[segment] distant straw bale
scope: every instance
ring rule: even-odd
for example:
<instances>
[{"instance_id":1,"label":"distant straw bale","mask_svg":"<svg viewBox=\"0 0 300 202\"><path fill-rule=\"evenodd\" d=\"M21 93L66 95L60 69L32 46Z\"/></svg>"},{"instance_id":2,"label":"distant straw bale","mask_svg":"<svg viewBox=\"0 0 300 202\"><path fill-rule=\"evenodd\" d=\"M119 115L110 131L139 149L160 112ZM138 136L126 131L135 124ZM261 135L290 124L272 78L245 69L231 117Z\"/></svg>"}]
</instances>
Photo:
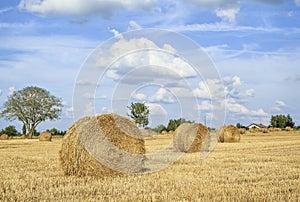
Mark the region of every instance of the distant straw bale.
<instances>
[{"instance_id":1,"label":"distant straw bale","mask_svg":"<svg viewBox=\"0 0 300 202\"><path fill-rule=\"evenodd\" d=\"M38 138L39 138L39 141L51 141L52 140L52 136L50 132L41 132Z\"/></svg>"},{"instance_id":2,"label":"distant straw bale","mask_svg":"<svg viewBox=\"0 0 300 202\"><path fill-rule=\"evenodd\" d=\"M261 128L260 132L265 133L269 133L269 132L268 128Z\"/></svg>"},{"instance_id":3,"label":"distant straw bale","mask_svg":"<svg viewBox=\"0 0 300 202\"><path fill-rule=\"evenodd\" d=\"M28 135L23 135L19 138L24 139L28 139Z\"/></svg>"},{"instance_id":4,"label":"distant straw bale","mask_svg":"<svg viewBox=\"0 0 300 202\"><path fill-rule=\"evenodd\" d=\"M10 137L6 134L3 134L0 136L0 140L8 140L9 138Z\"/></svg>"},{"instance_id":5,"label":"distant straw bale","mask_svg":"<svg viewBox=\"0 0 300 202\"><path fill-rule=\"evenodd\" d=\"M258 132L258 128L252 127L254 128L250 128L249 131L250 133L254 133Z\"/></svg>"},{"instance_id":6,"label":"distant straw bale","mask_svg":"<svg viewBox=\"0 0 300 202\"><path fill-rule=\"evenodd\" d=\"M289 126L288 126L284 129L287 131L293 131L293 128Z\"/></svg>"},{"instance_id":7,"label":"distant straw bale","mask_svg":"<svg viewBox=\"0 0 300 202\"><path fill-rule=\"evenodd\" d=\"M241 137L240 133L237 127L233 126L234 125L231 125L227 126L222 126L218 131L219 142L239 142Z\"/></svg>"},{"instance_id":8,"label":"distant straw bale","mask_svg":"<svg viewBox=\"0 0 300 202\"><path fill-rule=\"evenodd\" d=\"M193 123L183 123L175 130L173 142L174 145L174 149L177 151L189 153L198 152L200 151L202 147L202 143L203 143L208 133L208 131L207 127L201 124Z\"/></svg>"},{"instance_id":9,"label":"distant straw bale","mask_svg":"<svg viewBox=\"0 0 300 202\"><path fill-rule=\"evenodd\" d=\"M68 130L64 138L60 154L60 159L61 165L66 175L87 176L95 176L99 177L120 175L124 172L131 173L141 172L143 170L145 157L144 158L145 150L144 140L141 138L141 134L134 122L127 118L114 114L105 114L103 115L89 117L85 117L75 122Z\"/></svg>"},{"instance_id":10,"label":"distant straw bale","mask_svg":"<svg viewBox=\"0 0 300 202\"><path fill-rule=\"evenodd\" d=\"M161 133L161 135L167 135L169 133L167 131L163 130Z\"/></svg>"},{"instance_id":11,"label":"distant straw bale","mask_svg":"<svg viewBox=\"0 0 300 202\"><path fill-rule=\"evenodd\" d=\"M246 129L244 128L239 128L240 135L241 134L246 134Z\"/></svg>"},{"instance_id":12,"label":"distant straw bale","mask_svg":"<svg viewBox=\"0 0 300 202\"><path fill-rule=\"evenodd\" d=\"M142 139L153 139L154 136L158 134L154 131L150 129L143 129L145 130L140 130L142 137Z\"/></svg>"}]
</instances>

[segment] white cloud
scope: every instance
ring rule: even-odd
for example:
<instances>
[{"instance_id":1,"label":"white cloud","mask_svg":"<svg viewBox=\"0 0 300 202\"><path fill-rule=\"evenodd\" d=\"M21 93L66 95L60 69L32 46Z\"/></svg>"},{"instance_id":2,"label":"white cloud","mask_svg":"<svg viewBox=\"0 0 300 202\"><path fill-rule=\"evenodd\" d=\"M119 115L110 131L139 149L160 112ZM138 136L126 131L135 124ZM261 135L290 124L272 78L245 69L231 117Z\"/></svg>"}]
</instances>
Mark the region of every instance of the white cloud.
<instances>
[{"instance_id":1,"label":"white cloud","mask_svg":"<svg viewBox=\"0 0 300 202\"><path fill-rule=\"evenodd\" d=\"M176 77L177 79L181 77L182 78L193 77L197 76L197 74L193 67L183 60L175 55L176 49L169 44L163 44L159 46L149 39L143 37L139 38L124 39L123 37L119 37L117 42L114 43L108 51L108 53L104 53L105 57L101 57L101 54L97 59L97 64L101 67L107 67L112 59L116 61L112 64L107 72L106 76L115 80L117 80L132 70L140 68L147 67L147 74L144 72L138 72L142 75L136 75L137 79L148 77L154 80L160 77L159 75L164 75L164 78L170 79ZM138 73L136 71L126 76L132 76ZM127 80L132 82L135 78L131 78ZM124 55L124 56L120 58L120 55ZM118 31L115 34L119 35ZM117 60L114 58L118 58Z\"/></svg>"},{"instance_id":2,"label":"white cloud","mask_svg":"<svg viewBox=\"0 0 300 202\"><path fill-rule=\"evenodd\" d=\"M174 103L176 101L174 97L171 92L164 88L159 88L152 96L148 96L142 93L137 93L133 95L133 98L139 101L145 101L155 103L161 102L164 103Z\"/></svg>"},{"instance_id":3,"label":"white cloud","mask_svg":"<svg viewBox=\"0 0 300 202\"><path fill-rule=\"evenodd\" d=\"M14 86L10 86L12 87L9 87L9 90L8 95L12 95L15 91L15 87Z\"/></svg>"},{"instance_id":4,"label":"white cloud","mask_svg":"<svg viewBox=\"0 0 300 202\"><path fill-rule=\"evenodd\" d=\"M137 93L133 95L133 98L139 101L146 101L147 100L147 96L144 94L141 93Z\"/></svg>"},{"instance_id":5,"label":"white cloud","mask_svg":"<svg viewBox=\"0 0 300 202\"><path fill-rule=\"evenodd\" d=\"M111 29L110 32L114 34L114 38L115 37L118 39L122 39L123 38L122 34L120 34L117 30L113 29Z\"/></svg>"},{"instance_id":6,"label":"white cloud","mask_svg":"<svg viewBox=\"0 0 300 202\"><path fill-rule=\"evenodd\" d=\"M13 9L12 7L8 7L6 8L0 9L0 14L7 12Z\"/></svg>"},{"instance_id":7,"label":"white cloud","mask_svg":"<svg viewBox=\"0 0 300 202\"><path fill-rule=\"evenodd\" d=\"M156 7L156 0L146 0L144 1L128 0L121 1L117 0L109 0L111 1L103 0L23 0L18 4L19 9L26 10L30 12L39 13L46 15L51 14L68 15L72 15L79 16L86 15L99 14L107 18L112 16L115 11L120 10L141 10L150 11Z\"/></svg>"},{"instance_id":8,"label":"white cloud","mask_svg":"<svg viewBox=\"0 0 300 202\"><path fill-rule=\"evenodd\" d=\"M299 7L300 7L300 0L294 0L295 4Z\"/></svg>"},{"instance_id":9,"label":"white cloud","mask_svg":"<svg viewBox=\"0 0 300 202\"><path fill-rule=\"evenodd\" d=\"M165 115L169 114L167 112L162 105L155 103L147 103L145 104L149 107L150 111L150 114L153 115Z\"/></svg>"},{"instance_id":10,"label":"white cloud","mask_svg":"<svg viewBox=\"0 0 300 202\"><path fill-rule=\"evenodd\" d=\"M213 106L211 102L207 100L203 100L205 101L202 101L200 105L198 105L198 110L209 111L213 110Z\"/></svg>"},{"instance_id":11,"label":"white cloud","mask_svg":"<svg viewBox=\"0 0 300 202\"><path fill-rule=\"evenodd\" d=\"M282 107L286 106L286 103L284 101L278 100L277 99L276 104L277 106Z\"/></svg>"},{"instance_id":12,"label":"white cloud","mask_svg":"<svg viewBox=\"0 0 300 202\"><path fill-rule=\"evenodd\" d=\"M215 10L215 14L223 20L223 21L233 23L235 22L235 18L240 9L238 8L229 8L227 9L217 9Z\"/></svg>"},{"instance_id":13,"label":"white cloud","mask_svg":"<svg viewBox=\"0 0 300 202\"><path fill-rule=\"evenodd\" d=\"M247 91L246 89L245 95L251 97L253 97L255 93L255 90L253 89L248 89Z\"/></svg>"},{"instance_id":14,"label":"white cloud","mask_svg":"<svg viewBox=\"0 0 300 202\"><path fill-rule=\"evenodd\" d=\"M130 21L129 24L128 30L138 30L142 28L136 21Z\"/></svg>"},{"instance_id":15,"label":"white cloud","mask_svg":"<svg viewBox=\"0 0 300 202\"><path fill-rule=\"evenodd\" d=\"M271 110L278 112L282 111L282 110L286 105L286 103L284 101L278 100L275 102L275 106L271 108L273 109Z\"/></svg>"},{"instance_id":16,"label":"white cloud","mask_svg":"<svg viewBox=\"0 0 300 202\"><path fill-rule=\"evenodd\" d=\"M265 117L270 116L265 112L264 111L264 110L260 108L260 110L259 108L256 112L255 110L251 111L251 115L253 116L260 117Z\"/></svg>"},{"instance_id":17,"label":"white cloud","mask_svg":"<svg viewBox=\"0 0 300 202\"><path fill-rule=\"evenodd\" d=\"M0 97L2 95L3 91L3 90L0 89Z\"/></svg>"}]
</instances>

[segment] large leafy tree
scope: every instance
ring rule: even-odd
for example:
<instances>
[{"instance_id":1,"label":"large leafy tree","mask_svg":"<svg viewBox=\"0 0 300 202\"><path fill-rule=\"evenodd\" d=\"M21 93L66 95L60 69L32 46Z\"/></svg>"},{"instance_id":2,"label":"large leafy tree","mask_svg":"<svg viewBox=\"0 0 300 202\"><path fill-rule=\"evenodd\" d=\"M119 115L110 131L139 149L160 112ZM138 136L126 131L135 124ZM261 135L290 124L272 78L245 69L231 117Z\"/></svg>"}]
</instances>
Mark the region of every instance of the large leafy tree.
<instances>
[{"instance_id":1,"label":"large leafy tree","mask_svg":"<svg viewBox=\"0 0 300 202\"><path fill-rule=\"evenodd\" d=\"M272 127L283 128L287 127L288 126L293 128L295 124L292 119L290 115L288 114L287 116L283 115L280 115L272 116L270 122Z\"/></svg>"},{"instance_id":2,"label":"large leafy tree","mask_svg":"<svg viewBox=\"0 0 300 202\"><path fill-rule=\"evenodd\" d=\"M135 121L135 123L139 125L139 127L144 127L148 125L149 123L149 119L148 119L150 112L149 107L144 103L131 103L131 105L127 108L130 110L130 114L127 115L131 116L129 117Z\"/></svg>"},{"instance_id":3,"label":"large leafy tree","mask_svg":"<svg viewBox=\"0 0 300 202\"><path fill-rule=\"evenodd\" d=\"M10 121L14 120L18 120L22 122L25 126L27 130L29 139L31 138L34 131L38 124L47 120L52 120L59 119L60 113L61 115L62 100L52 95L46 90L38 87L30 86L18 91L15 91L12 95L8 96L8 100L4 104L4 110L0 114L0 116Z\"/></svg>"},{"instance_id":4,"label":"large leafy tree","mask_svg":"<svg viewBox=\"0 0 300 202\"><path fill-rule=\"evenodd\" d=\"M193 121L187 120L184 118L180 118L178 119L170 119L167 126L167 131L171 131L171 130L175 131L177 127L179 127L181 124L186 123L193 123Z\"/></svg>"}]
</instances>

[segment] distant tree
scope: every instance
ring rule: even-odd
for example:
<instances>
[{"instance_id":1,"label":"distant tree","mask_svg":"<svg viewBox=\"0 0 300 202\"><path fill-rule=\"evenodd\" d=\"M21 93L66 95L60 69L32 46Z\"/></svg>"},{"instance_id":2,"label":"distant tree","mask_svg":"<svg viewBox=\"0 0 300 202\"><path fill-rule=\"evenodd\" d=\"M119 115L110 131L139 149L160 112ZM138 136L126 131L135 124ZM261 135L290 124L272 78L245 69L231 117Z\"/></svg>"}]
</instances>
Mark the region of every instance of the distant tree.
<instances>
[{"instance_id":1,"label":"distant tree","mask_svg":"<svg viewBox=\"0 0 300 202\"><path fill-rule=\"evenodd\" d=\"M22 134L25 135L26 135L26 125L24 123L22 129Z\"/></svg>"},{"instance_id":2,"label":"distant tree","mask_svg":"<svg viewBox=\"0 0 300 202\"><path fill-rule=\"evenodd\" d=\"M130 110L130 114L128 114L129 117L134 120L136 124L138 124L139 127L143 127L143 128L149 124L149 120L148 117L150 113L149 107L144 103L130 103L132 104L128 107L126 107Z\"/></svg>"},{"instance_id":3,"label":"distant tree","mask_svg":"<svg viewBox=\"0 0 300 202\"><path fill-rule=\"evenodd\" d=\"M0 116L5 118L10 121L17 119L23 123L26 127L28 133L28 137L31 138L38 124L47 120L53 120L58 119L61 112L62 103L61 99L54 96L44 89L37 87L27 87L21 90L16 91L8 97L8 100L4 104L4 110L0 114Z\"/></svg>"},{"instance_id":4,"label":"distant tree","mask_svg":"<svg viewBox=\"0 0 300 202\"><path fill-rule=\"evenodd\" d=\"M4 129L0 131L0 134L7 134L9 136L16 136L21 134L16 130L15 126L9 125L11 126L9 126Z\"/></svg>"},{"instance_id":5,"label":"distant tree","mask_svg":"<svg viewBox=\"0 0 300 202\"><path fill-rule=\"evenodd\" d=\"M288 126L292 128L296 125L295 124L292 119L289 113L287 116L286 128Z\"/></svg>"},{"instance_id":6,"label":"distant tree","mask_svg":"<svg viewBox=\"0 0 300 202\"><path fill-rule=\"evenodd\" d=\"M239 123L237 123L236 126L237 128L241 128L243 126Z\"/></svg>"},{"instance_id":7,"label":"distant tree","mask_svg":"<svg viewBox=\"0 0 300 202\"><path fill-rule=\"evenodd\" d=\"M186 120L185 118L180 118L178 119L170 119L167 126L167 131L171 131L171 130L175 131L177 127L179 127L181 124L186 123L193 123L193 121Z\"/></svg>"},{"instance_id":8,"label":"distant tree","mask_svg":"<svg viewBox=\"0 0 300 202\"><path fill-rule=\"evenodd\" d=\"M50 135L65 135L66 131L61 131L55 128L51 128L53 129L48 130L50 129L46 130L52 134Z\"/></svg>"},{"instance_id":9,"label":"distant tree","mask_svg":"<svg viewBox=\"0 0 300 202\"><path fill-rule=\"evenodd\" d=\"M292 127L293 128L295 124L292 119L290 115L288 114L287 116L280 114L281 115L272 116L270 122L270 123L272 127L280 128L284 128L288 126Z\"/></svg>"},{"instance_id":10,"label":"distant tree","mask_svg":"<svg viewBox=\"0 0 300 202\"><path fill-rule=\"evenodd\" d=\"M156 132L158 133L161 133L162 131L167 130L165 126L162 124L159 125L152 130Z\"/></svg>"}]
</instances>

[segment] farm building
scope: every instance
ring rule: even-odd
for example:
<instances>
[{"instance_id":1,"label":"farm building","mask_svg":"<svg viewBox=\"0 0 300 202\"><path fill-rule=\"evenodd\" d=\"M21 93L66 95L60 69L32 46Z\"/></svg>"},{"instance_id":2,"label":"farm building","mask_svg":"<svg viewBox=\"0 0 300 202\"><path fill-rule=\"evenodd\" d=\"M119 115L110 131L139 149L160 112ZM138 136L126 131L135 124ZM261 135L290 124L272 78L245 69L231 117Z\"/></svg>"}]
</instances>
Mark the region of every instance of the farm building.
<instances>
[{"instance_id":1,"label":"farm building","mask_svg":"<svg viewBox=\"0 0 300 202\"><path fill-rule=\"evenodd\" d=\"M259 124L253 123L248 126L247 127L248 129L253 128L266 128L268 127L262 124Z\"/></svg>"}]
</instances>

